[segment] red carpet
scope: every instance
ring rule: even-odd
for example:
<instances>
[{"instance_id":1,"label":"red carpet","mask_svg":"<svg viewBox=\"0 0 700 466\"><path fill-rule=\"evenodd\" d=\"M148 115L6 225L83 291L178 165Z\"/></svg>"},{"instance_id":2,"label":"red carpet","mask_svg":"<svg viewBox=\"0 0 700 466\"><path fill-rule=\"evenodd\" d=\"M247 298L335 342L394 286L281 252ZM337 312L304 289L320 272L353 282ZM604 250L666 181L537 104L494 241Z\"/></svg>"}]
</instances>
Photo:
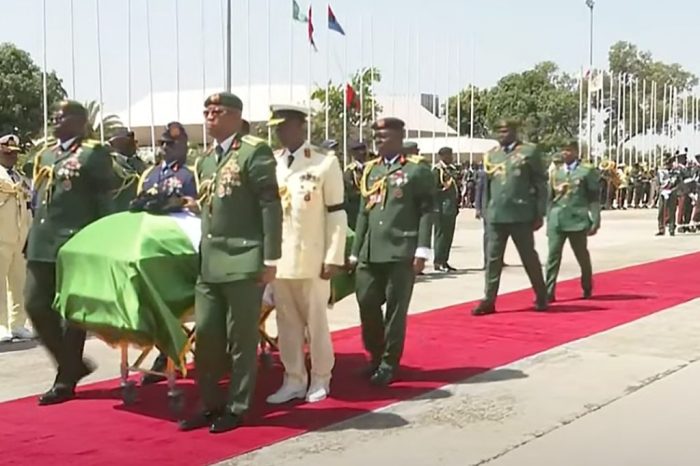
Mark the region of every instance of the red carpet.
<instances>
[{"instance_id":1,"label":"red carpet","mask_svg":"<svg viewBox=\"0 0 700 466\"><path fill-rule=\"evenodd\" d=\"M205 430L192 433L179 433L168 414L164 387L157 386L139 390L141 402L128 408L121 405L116 379L82 387L77 401L53 407L38 407L33 397L0 404L0 434L3 465L49 464L79 466L116 465L205 465L239 455L312 430L316 430L437 388L571 341L591 335L700 297L700 282L680 279L697 269L700 257L698 253L600 274L595 279L596 297L589 301L574 300L580 293L577 279L561 283L558 292L559 301L548 314L530 312L533 295L527 290L504 295L498 300L499 314L475 319L469 313L472 303L458 305L410 317L405 356L399 382L387 389L373 389L356 374L364 360L358 328L333 333L337 362L332 388L333 398L312 406L269 408L262 400L278 386L280 370L261 371L256 412L252 413L249 425L229 434L214 437ZM189 381L181 383L191 400L195 400L195 389ZM527 374L505 372L504 377L523 377Z\"/></svg>"}]
</instances>

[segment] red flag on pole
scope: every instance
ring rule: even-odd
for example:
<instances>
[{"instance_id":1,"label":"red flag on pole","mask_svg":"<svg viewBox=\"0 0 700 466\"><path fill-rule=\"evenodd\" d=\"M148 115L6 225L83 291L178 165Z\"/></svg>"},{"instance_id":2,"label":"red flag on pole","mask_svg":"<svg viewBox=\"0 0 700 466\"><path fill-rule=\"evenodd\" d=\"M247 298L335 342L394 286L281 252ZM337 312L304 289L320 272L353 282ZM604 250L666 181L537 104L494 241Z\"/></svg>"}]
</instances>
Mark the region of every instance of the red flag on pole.
<instances>
[{"instance_id":1,"label":"red flag on pole","mask_svg":"<svg viewBox=\"0 0 700 466\"><path fill-rule=\"evenodd\" d=\"M313 35L314 30L312 18L312 7L310 4L308 14L308 39L310 43L316 52L317 52L317 48L314 40Z\"/></svg>"},{"instance_id":2,"label":"red flag on pole","mask_svg":"<svg viewBox=\"0 0 700 466\"><path fill-rule=\"evenodd\" d=\"M346 83L346 107L350 108L354 108L359 111L360 109L360 103L357 98L357 94L353 87L350 83Z\"/></svg>"}]
</instances>

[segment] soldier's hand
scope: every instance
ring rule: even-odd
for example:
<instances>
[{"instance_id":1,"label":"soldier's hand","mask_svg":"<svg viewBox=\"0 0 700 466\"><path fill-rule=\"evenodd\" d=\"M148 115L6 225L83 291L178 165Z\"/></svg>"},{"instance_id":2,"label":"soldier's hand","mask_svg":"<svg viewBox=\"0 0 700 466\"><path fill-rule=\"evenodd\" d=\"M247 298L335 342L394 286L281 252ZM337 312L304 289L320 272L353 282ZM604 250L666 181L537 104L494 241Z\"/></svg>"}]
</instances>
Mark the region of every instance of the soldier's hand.
<instances>
[{"instance_id":1,"label":"soldier's hand","mask_svg":"<svg viewBox=\"0 0 700 466\"><path fill-rule=\"evenodd\" d=\"M597 233L599 227L595 226L588 230L588 236L595 236Z\"/></svg>"},{"instance_id":2,"label":"soldier's hand","mask_svg":"<svg viewBox=\"0 0 700 466\"><path fill-rule=\"evenodd\" d=\"M482 216L481 210L477 209L475 211L475 217L477 220L481 220Z\"/></svg>"},{"instance_id":3,"label":"soldier's hand","mask_svg":"<svg viewBox=\"0 0 700 466\"><path fill-rule=\"evenodd\" d=\"M352 271L357 267L358 261L356 257L355 257L350 256L346 261L345 268L350 271Z\"/></svg>"},{"instance_id":4,"label":"soldier's hand","mask_svg":"<svg viewBox=\"0 0 700 466\"><path fill-rule=\"evenodd\" d=\"M414 257L413 267L415 274L419 274L422 273L425 267L426 259L424 258L420 258L416 257L415 259Z\"/></svg>"},{"instance_id":5,"label":"soldier's hand","mask_svg":"<svg viewBox=\"0 0 700 466\"><path fill-rule=\"evenodd\" d=\"M191 212L196 214L200 213L200 209L196 199L195 199L191 197L183 197L183 201L184 203L183 207Z\"/></svg>"},{"instance_id":6,"label":"soldier's hand","mask_svg":"<svg viewBox=\"0 0 700 466\"><path fill-rule=\"evenodd\" d=\"M533 224L533 231L537 231L543 227L544 222L542 218L539 218L535 220Z\"/></svg>"},{"instance_id":7,"label":"soldier's hand","mask_svg":"<svg viewBox=\"0 0 700 466\"><path fill-rule=\"evenodd\" d=\"M321 279L326 280L330 279L341 271L341 267L336 265L328 264L323 264L320 276Z\"/></svg>"},{"instance_id":8,"label":"soldier's hand","mask_svg":"<svg viewBox=\"0 0 700 466\"><path fill-rule=\"evenodd\" d=\"M259 279L259 284L264 285L262 286L269 284L273 282L276 276L276 267L272 266L265 266L261 275Z\"/></svg>"}]
</instances>

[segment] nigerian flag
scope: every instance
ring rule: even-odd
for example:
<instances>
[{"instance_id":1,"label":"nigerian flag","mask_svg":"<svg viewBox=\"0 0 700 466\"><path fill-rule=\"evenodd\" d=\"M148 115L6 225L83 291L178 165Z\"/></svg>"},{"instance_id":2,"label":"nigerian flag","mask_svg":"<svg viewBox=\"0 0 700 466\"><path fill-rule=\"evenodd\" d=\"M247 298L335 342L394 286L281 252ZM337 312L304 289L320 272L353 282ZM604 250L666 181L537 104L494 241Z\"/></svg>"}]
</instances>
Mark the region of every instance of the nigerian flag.
<instances>
[{"instance_id":1,"label":"nigerian flag","mask_svg":"<svg viewBox=\"0 0 700 466\"><path fill-rule=\"evenodd\" d=\"M57 292L55 307L64 318L85 328L111 344L127 341L143 346L156 345L178 364L183 363L187 337L181 326L181 320L194 306L194 291L198 270L198 249L201 223L198 218L186 213L163 215L126 212L109 216L92 223L79 232L60 249L57 264Z\"/></svg>"}]
</instances>

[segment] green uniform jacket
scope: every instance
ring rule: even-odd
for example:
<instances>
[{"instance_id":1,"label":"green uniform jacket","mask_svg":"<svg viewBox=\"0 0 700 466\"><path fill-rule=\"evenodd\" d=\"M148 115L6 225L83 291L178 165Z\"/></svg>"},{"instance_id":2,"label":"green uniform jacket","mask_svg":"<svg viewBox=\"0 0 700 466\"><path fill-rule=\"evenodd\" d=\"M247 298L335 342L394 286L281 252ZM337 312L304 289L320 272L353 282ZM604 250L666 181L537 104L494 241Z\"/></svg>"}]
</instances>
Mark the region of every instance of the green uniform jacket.
<instances>
[{"instance_id":1,"label":"green uniform jacket","mask_svg":"<svg viewBox=\"0 0 700 466\"><path fill-rule=\"evenodd\" d=\"M547 219L548 232L569 232L586 231L593 228L599 229L601 220L599 194L599 187L600 177L597 170L593 165L579 161L574 169L568 173L565 163L553 168L550 173L549 194L549 205Z\"/></svg>"},{"instance_id":2,"label":"green uniform jacket","mask_svg":"<svg viewBox=\"0 0 700 466\"><path fill-rule=\"evenodd\" d=\"M130 202L136 197L139 185L140 174L143 173L136 168L145 168L141 160L133 161L130 159L137 159L136 155L130 158L118 153L112 153L113 169L115 173L117 186L113 193L115 201L115 207L117 211L124 211L128 210Z\"/></svg>"},{"instance_id":3,"label":"green uniform jacket","mask_svg":"<svg viewBox=\"0 0 700 466\"><path fill-rule=\"evenodd\" d=\"M345 207L348 219L348 224L353 228L357 219L361 197L359 182L363 171L355 161L346 167L343 176L344 179Z\"/></svg>"},{"instance_id":4,"label":"green uniform jacket","mask_svg":"<svg viewBox=\"0 0 700 466\"><path fill-rule=\"evenodd\" d=\"M196 161L195 170L200 198L202 226L200 275L203 282L210 283L222 283L258 276L262 270L265 261L277 261L281 256L282 213L279 190L276 178L276 163L272 151L264 140L249 135L240 137L236 134L229 152L223 155L217 164L215 151L210 151Z\"/></svg>"},{"instance_id":5,"label":"green uniform jacket","mask_svg":"<svg viewBox=\"0 0 700 466\"><path fill-rule=\"evenodd\" d=\"M33 222L29 235L27 247L27 257L28 261L55 262L59 248L81 229L92 222L115 211L113 196L115 185L115 176L109 151L97 141L88 140L84 141L76 140L68 150L64 151L58 146L44 149L36 156L34 164L34 188L36 196L36 204Z\"/></svg>"},{"instance_id":6,"label":"green uniform jacket","mask_svg":"<svg viewBox=\"0 0 700 466\"><path fill-rule=\"evenodd\" d=\"M437 211L442 215L458 215L459 190L458 183L460 172L458 168L453 165L446 165L439 163L433 168L433 172L436 188L436 194L435 198Z\"/></svg>"},{"instance_id":7,"label":"green uniform jacket","mask_svg":"<svg viewBox=\"0 0 700 466\"><path fill-rule=\"evenodd\" d=\"M544 218L546 212L547 194L546 180L547 176L542 155L535 145L517 142L508 153L502 148L491 151L484 156L484 168L487 175L487 185L486 194L487 198L486 221L494 224L527 223Z\"/></svg>"},{"instance_id":8,"label":"green uniform jacket","mask_svg":"<svg viewBox=\"0 0 700 466\"><path fill-rule=\"evenodd\" d=\"M362 195L352 254L362 263L387 263L412 260L418 247L430 248L434 207L434 179L429 165L420 156L408 157L401 155L389 165L380 158L371 161L366 164L361 185Z\"/></svg>"}]
</instances>

